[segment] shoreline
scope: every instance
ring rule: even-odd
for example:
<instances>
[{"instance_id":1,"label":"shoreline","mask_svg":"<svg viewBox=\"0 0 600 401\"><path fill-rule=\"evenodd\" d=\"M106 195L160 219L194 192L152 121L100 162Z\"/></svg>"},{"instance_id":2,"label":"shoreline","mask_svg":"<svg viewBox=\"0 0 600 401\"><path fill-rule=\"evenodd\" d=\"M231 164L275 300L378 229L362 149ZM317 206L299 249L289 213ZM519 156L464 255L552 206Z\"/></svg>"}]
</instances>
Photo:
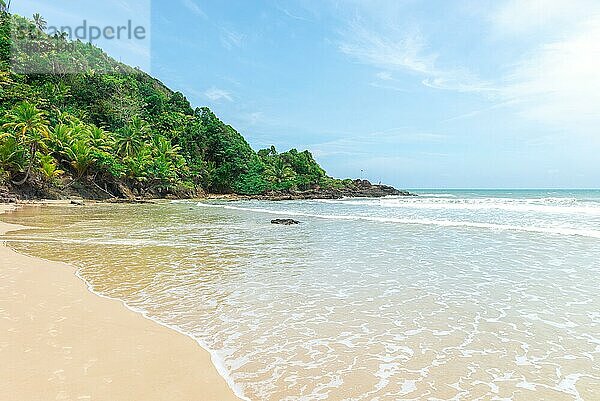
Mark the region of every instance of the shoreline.
<instances>
[{"instance_id":1,"label":"shoreline","mask_svg":"<svg viewBox=\"0 0 600 401\"><path fill-rule=\"evenodd\" d=\"M213 199L233 201L240 200L258 200L275 201L298 200L338 199L349 198L380 198L392 196L412 197L417 195L405 190L399 190L391 186L380 184L373 184L367 180L355 179L345 187L335 188L315 188L304 190L292 190L268 191L260 194L250 195L235 193L210 193L200 189L187 193L177 194L173 193L160 195L156 194L139 194L135 195L131 192L111 196L107 193L97 194L90 192L75 192L59 194L40 190L36 191L31 188L23 188L19 191L11 190L0 186L0 204L5 203L34 203L51 199L57 202L63 202L71 200L84 200L113 203L150 203L155 200Z\"/></svg>"},{"instance_id":2,"label":"shoreline","mask_svg":"<svg viewBox=\"0 0 600 401\"><path fill-rule=\"evenodd\" d=\"M163 198L149 198L143 197L131 198L118 198L100 199L76 197L68 197L61 199L38 198L32 199L13 199L9 202L3 202L0 198L0 215L3 215L2 208L4 207L41 206L81 207L96 204L159 204L164 202L181 201L224 201L228 202L257 200L262 201L278 202L294 200L329 200L352 199L380 199L397 196L402 197L418 197L419 195L408 192L404 192L399 195L378 195L374 196L360 195L332 197L302 194L276 194L254 195L226 194L221 194L205 193L200 196L184 198L167 197Z\"/></svg>"},{"instance_id":3,"label":"shoreline","mask_svg":"<svg viewBox=\"0 0 600 401\"><path fill-rule=\"evenodd\" d=\"M64 263L48 261L18 253L0 241L0 289L9 296L4 300L0 299L0 328L9 334L8 341L0 343L0 355L5 362L0 369L8 379L0 388L0 398L13 398L41 400L54 393L58 399L106 399L128 401L134 399L154 400L209 401L244 400L206 346L181 331L156 321L119 300L96 293L80 275L75 267ZM0 235L30 227L8 224L0 221ZM15 205L0 205L0 214L17 210ZM37 204L69 205L70 201L51 201Z\"/></svg>"}]
</instances>

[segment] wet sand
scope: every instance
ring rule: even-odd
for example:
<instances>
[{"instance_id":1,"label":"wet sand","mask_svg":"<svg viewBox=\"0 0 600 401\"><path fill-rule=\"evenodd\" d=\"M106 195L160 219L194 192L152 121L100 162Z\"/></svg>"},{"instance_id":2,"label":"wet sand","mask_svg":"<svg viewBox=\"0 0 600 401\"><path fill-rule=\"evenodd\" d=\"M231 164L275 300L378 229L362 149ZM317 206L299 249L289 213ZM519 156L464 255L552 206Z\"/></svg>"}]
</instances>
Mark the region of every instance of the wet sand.
<instances>
[{"instance_id":1,"label":"wet sand","mask_svg":"<svg viewBox=\"0 0 600 401\"><path fill-rule=\"evenodd\" d=\"M210 355L190 338L160 325L128 309L117 301L106 299L91 293L76 275L73 266L51 262L18 254L0 243L0 351L0 400L106 400L117 401L150 400L215 401L238 400L211 362ZM0 235L20 227L0 222ZM0 213L8 209L0 205Z\"/></svg>"}]
</instances>

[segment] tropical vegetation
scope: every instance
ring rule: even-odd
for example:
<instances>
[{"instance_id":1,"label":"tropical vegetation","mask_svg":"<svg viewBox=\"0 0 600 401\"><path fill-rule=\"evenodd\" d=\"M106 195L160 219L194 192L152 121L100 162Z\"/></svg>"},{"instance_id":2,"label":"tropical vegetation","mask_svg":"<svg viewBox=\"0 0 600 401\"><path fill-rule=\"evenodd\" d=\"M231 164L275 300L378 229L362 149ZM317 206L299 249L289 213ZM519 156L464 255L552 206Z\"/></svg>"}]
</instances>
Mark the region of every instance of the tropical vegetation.
<instances>
[{"instance_id":1,"label":"tropical vegetation","mask_svg":"<svg viewBox=\"0 0 600 401\"><path fill-rule=\"evenodd\" d=\"M270 191L305 190L318 187L339 187L348 183L329 178L309 152L293 150L279 154L274 147L255 152L241 135L232 127L224 123L207 107L193 108L182 93L172 91L160 82L142 71L119 63L93 45L69 40L62 33L51 36L44 33L46 22L38 13L30 19L10 14L0 2L0 184L16 188L25 186L58 191L74 188L91 188L108 196L138 195L155 196L191 196L200 191L216 193L260 194ZM22 35L16 40L15 29Z\"/></svg>"}]
</instances>

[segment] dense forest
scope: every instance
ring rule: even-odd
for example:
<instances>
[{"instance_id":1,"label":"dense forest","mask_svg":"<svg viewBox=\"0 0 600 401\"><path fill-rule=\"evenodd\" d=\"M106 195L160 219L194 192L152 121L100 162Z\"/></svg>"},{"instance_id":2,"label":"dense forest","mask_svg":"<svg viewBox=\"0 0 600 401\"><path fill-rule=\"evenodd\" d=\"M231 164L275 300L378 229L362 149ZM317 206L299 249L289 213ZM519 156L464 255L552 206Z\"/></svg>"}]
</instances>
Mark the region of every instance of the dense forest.
<instances>
[{"instance_id":1,"label":"dense forest","mask_svg":"<svg viewBox=\"0 0 600 401\"><path fill-rule=\"evenodd\" d=\"M74 192L90 196L121 197L144 196L194 196L203 192L223 194L231 193L253 195L276 192L350 188L356 185L352 180L334 180L317 164L310 152L293 150L279 154L274 147L255 152L237 131L217 118L209 108L193 108L183 94L172 91L160 82L142 71L119 63L91 44L75 41L60 33L50 36L45 33L46 23L38 13L31 19L9 14L0 4L0 136L0 186L39 197ZM16 31L21 40L13 40Z\"/></svg>"}]
</instances>

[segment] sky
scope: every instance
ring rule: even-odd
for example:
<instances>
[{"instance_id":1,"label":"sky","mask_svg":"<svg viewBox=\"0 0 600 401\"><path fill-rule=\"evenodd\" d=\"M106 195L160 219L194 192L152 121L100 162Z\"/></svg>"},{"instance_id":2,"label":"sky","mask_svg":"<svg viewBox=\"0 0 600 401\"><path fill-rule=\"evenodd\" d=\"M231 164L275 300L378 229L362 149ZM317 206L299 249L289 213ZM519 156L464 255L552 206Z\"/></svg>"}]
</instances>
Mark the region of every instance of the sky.
<instances>
[{"instance_id":1,"label":"sky","mask_svg":"<svg viewBox=\"0 0 600 401\"><path fill-rule=\"evenodd\" d=\"M221 119L241 132L256 150L273 144L281 151L291 148L309 149L331 176L358 177L406 188L599 188L600 180L600 0L302 0L173 0L169 1L127 0L59 0L54 2L13 0L13 12L27 16L37 10L51 23L88 18L98 24L115 25L127 17L149 28L149 39L142 43L107 41L97 43L116 58L141 67L173 89L183 92L194 106L209 106Z\"/></svg>"}]
</instances>

